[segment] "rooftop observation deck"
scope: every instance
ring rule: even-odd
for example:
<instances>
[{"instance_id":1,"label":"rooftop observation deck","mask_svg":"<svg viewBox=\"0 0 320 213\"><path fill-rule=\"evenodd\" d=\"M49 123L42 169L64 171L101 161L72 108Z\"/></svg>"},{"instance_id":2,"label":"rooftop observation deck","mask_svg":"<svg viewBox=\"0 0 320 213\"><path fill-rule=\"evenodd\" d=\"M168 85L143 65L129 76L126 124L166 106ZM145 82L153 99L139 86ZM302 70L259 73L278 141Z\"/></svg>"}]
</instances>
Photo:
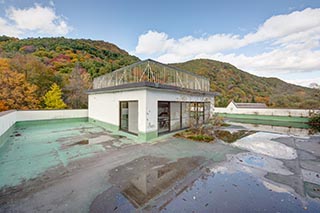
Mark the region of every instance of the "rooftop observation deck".
<instances>
[{"instance_id":1,"label":"rooftop observation deck","mask_svg":"<svg viewBox=\"0 0 320 213\"><path fill-rule=\"evenodd\" d=\"M175 68L169 66L149 59L144 61L138 62L133 64L114 71L101 76L94 79L93 84L93 89L100 89L104 88L117 86L134 83L145 82L149 82L163 85L167 85L191 90L197 90L206 92L210 92L210 84L208 79L190 72Z\"/></svg>"}]
</instances>

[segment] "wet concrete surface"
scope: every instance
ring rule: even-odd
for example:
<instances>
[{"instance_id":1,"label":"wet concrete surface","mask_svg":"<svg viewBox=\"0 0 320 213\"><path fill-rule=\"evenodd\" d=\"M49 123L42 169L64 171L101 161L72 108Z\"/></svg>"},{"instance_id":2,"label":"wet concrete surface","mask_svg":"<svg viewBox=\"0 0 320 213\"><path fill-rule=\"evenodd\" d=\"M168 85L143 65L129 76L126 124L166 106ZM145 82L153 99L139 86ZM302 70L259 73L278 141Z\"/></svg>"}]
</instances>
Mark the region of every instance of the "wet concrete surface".
<instances>
[{"instance_id":1,"label":"wet concrete surface","mask_svg":"<svg viewBox=\"0 0 320 213\"><path fill-rule=\"evenodd\" d=\"M70 160L65 164L58 164L45 169L37 176L14 185L0 188L0 212L134 212L139 211L146 212L320 212L320 136L302 136L265 132L255 132L239 139L232 143L228 143L221 140L213 144L199 143L178 138L165 138L151 144L147 143L140 144L132 142L122 136L114 137L114 133L101 131L91 132L90 128L86 130L82 128L82 140L77 134L56 139L60 144L61 149L68 147L80 147L84 148L103 144L104 149L87 156ZM235 132L242 128L232 126L224 127L224 131ZM124 145L120 146L120 139L125 139ZM38 160L36 155L33 160ZM92 137L88 138L89 133Z\"/></svg>"}]
</instances>

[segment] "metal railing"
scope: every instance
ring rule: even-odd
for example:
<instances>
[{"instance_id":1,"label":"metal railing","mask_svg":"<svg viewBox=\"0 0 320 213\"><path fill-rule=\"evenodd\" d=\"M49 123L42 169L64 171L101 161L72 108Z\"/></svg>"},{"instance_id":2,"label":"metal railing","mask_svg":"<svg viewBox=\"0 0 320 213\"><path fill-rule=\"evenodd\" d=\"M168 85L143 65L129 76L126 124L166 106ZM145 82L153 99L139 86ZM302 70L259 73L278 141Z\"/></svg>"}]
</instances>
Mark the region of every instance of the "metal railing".
<instances>
[{"instance_id":1,"label":"metal railing","mask_svg":"<svg viewBox=\"0 0 320 213\"><path fill-rule=\"evenodd\" d=\"M210 84L208 79L204 77L182 70L148 59L149 60L142 61L117 70L99 77L95 78L93 84L93 89L97 89L126 84L132 83L143 82L150 82L179 87L188 89L206 91L210 91Z\"/></svg>"}]
</instances>

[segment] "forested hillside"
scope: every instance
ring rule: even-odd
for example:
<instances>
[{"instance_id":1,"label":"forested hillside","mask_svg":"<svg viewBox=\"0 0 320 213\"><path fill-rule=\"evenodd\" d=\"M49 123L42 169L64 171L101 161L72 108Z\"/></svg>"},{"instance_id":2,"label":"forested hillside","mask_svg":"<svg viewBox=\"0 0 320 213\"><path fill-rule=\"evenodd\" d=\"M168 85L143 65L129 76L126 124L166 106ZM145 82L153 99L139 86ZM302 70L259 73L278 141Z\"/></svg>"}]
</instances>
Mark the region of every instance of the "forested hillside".
<instances>
[{"instance_id":1,"label":"forested hillside","mask_svg":"<svg viewBox=\"0 0 320 213\"><path fill-rule=\"evenodd\" d=\"M139 61L139 58L130 55L125 51L110 43L102 41L95 41L84 39L48 38L17 39L4 36L0 36L0 111L11 109L34 109L87 108L87 96L84 92L91 87L93 78L133 63ZM227 63L204 59L200 59L170 65L208 77L211 83L211 90L220 92L221 96L217 97L216 106L226 106L232 99L238 102L264 102L271 107L310 108L320 108L320 90L307 88L289 84L276 78L265 78L252 75L237 68Z\"/></svg>"},{"instance_id":2,"label":"forested hillside","mask_svg":"<svg viewBox=\"0 0 320 213\"><path fill-rule=\"evenodd\" d=\"M243 71L230 64L207 59L199 59L197 60L193 60L182 63L170 64L173 66L199 74L208 77L210 80L211 86L211 90L221 93L221 96L217 97L215 102L216 106L224 107L232 100L239 102L265 102L269 107L286 108L320 108L320 90L303 87L287 83L276 78L268 78L256 76Z\"/></svg>"},{"instance_id":3,"label":"forested hillside","mask_svg":"<svg viewBox=\"0 0 320 213\"><path fill-rule=\"evenodd\" d=\"M87 97L84 92L90 87L93 78L127 65L131 64L139 60L137 57L129 55L127 52L119 48L113 44L102 41L95 41L83 39L49 38L45 38L19 39L2 36L0 38L0 111L11 109L28 109L51 108L87 108ZM67 105L48 106L49 100L53 103L60 101L54 99L60 99ZM50 93L46 95L50 90L55 91ZM54 88L54 83L58 86Z\"/></svg>"}]
</instances>

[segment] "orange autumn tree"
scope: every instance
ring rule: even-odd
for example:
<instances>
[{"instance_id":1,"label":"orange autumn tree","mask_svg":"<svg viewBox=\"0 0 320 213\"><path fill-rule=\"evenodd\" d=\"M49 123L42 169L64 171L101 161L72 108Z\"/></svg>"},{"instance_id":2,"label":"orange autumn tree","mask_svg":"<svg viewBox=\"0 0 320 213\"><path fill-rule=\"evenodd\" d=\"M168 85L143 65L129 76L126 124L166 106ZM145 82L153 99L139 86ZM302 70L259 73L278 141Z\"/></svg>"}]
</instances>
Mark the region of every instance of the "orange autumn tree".
<instances>
[{"instance_id":1,"label":"orange autumn tree","mask_svg":"<svg viewBox=\"0 0 320 213\"><path fill-rule=\"evenodd\" d=\"M35 94L37 87L27 82L24 75L11 70L10 69L9 64L7 59L0 58L0 111L3 111L11 109L38 109L39 105L39 100Z\"/></svg>"}]
</instances>

